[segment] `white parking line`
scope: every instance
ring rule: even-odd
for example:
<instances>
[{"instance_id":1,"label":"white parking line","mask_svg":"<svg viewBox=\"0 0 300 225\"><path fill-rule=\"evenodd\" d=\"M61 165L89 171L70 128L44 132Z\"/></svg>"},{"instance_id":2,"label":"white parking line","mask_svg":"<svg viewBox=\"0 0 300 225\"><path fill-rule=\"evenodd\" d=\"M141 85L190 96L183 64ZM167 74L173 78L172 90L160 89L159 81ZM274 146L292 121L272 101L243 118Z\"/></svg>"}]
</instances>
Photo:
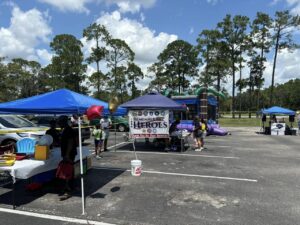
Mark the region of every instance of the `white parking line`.
<instances>
[{"instance_id":1,"label":"white parking line","mask_svg":"<svg viewBox=\"0 0 300 225\"><path fill-rule=\"evenodd\" d=\"M99 225L115 225L113 224L112 224L96 221L80 219L67 217L51 215L47 214L36 213L32 212L17 210L10 209L4 208L0 208L0 212L2 212L27 216L41 218L51 220L53 220L67 222L80 224Z\"/></svg>"},{"instance_id":2,"label":"white parking line","mask_svg":"<svg viewBox=\"0 0 300 225\"><path fill-rule=\"evenodd\" d=\"M225 146L219 145L213 145L207 144L207 145L209 149L212 148L219 148L217 147L224 148L230 148L233 146L227 146L223 145Z\"/></svg>"},{"instance_id":3,"label":"white parking line","mask_svg":"<svg viewBox=\"0 0 300 225\"><path fill-rule=\"evenodd\" d=\"M144 171L143 169L143 173L154 174L159 174L175 176L195 177L204 178L216 179L227 180L239 181L252 182L258 182L258 180L254 179L241 178L231 177L218 176L206 175L191 174L175 173L166 172L154 171ZM131 172L131 170L118 168L100 167L93 167L93 169L104 170L124 171Z\"/></svg>"},{"instance_id":4,"label":"white parking line","mask_svg":"<svg viewBox=\"0 0 300 225\"><path fill-rule=\"evenodd\" d=\"M123 144L127 143L129 142L122 142L115 145L111 146L109 146L108 149L111 149L115 147L116 146L116 147ZM95 154L95 150L93 149L88 150L94 155Z\"/></svg>"},{"instance_id":5,"label":"white parking line","mask_svg":"<svg viewBox=\"0 0 300 225\"><path fill-rule=\"evenodd\" d=\"M127 144L131 142L122 142L115 145L107 147L109 148L107 149L111 149L118 146L123 144Z\"/></svg>"},{"instance_id":6,"label":"white parking line","mask_svg":"<svg viewBox=\"0 0 300 225\"><path fill-rule=\"evenodd\" d=\"M201 154L193 154L179 153L175 153L159 152L145 152L137 151L137 154L150 154L165 155L174 156L172 155L181 156L200 157L215 158L234 159L239 159L239 157L223 156L207 155ZM133 151L122 150L118 150L115 152L122 153L133 153Z\"/></svg>"}]
</instances>

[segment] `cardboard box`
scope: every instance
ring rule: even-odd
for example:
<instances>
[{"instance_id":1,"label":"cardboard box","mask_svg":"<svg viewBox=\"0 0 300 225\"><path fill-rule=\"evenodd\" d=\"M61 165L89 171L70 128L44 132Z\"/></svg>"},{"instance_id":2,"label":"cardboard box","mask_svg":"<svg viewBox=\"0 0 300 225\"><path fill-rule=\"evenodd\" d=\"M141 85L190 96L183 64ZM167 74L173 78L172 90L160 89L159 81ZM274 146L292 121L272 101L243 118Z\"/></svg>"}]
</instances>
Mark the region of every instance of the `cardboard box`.
<instances>
[{"instance_id":1,"label":"cardboard box","mask_svg":"<svg viewBox=\"0 0 300 225\"><path fill-rule=\"evenodd\" d=\"M49 157L49 146L46 146L36 145L35 152L35 159L38 160L47 160Z\"/></svg>"}]
</instances>

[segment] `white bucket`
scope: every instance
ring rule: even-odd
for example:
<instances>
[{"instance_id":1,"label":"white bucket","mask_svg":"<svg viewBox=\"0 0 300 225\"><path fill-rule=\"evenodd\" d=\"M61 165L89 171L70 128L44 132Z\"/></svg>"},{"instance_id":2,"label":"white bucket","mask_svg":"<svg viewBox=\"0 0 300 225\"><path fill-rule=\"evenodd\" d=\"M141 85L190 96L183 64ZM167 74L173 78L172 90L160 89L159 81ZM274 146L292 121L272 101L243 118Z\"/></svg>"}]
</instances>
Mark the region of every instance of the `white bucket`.
<instances>
[{"instance_id":1,"label":"white bucket","mask_svg":"<svg viewBox=\"0 0 300 225\"><path fill-rule=\"evenodd\" d=\"M132 176L140 176L142 172L142 161L140 160L132 160L131 163L131 172Z\"/></svg>"}]
</instances>

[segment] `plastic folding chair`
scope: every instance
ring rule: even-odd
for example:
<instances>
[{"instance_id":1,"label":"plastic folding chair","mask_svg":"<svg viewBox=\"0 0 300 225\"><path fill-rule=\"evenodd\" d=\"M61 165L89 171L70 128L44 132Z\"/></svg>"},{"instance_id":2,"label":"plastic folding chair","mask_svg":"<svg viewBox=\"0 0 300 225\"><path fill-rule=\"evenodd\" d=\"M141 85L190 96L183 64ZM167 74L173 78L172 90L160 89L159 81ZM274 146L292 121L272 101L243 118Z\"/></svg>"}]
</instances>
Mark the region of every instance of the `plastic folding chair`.
<instances>
[{"instance_id":1,"label":"plastic folding chair","mask_svg":"<svg viewBox=\"0 0 300 225\"><path fill-rule=\"evenodd\" d=\"M36 140L34 139L29 138L25 138L23 139L22 139L18 141L17 140L16 146L17 144L17 152L19 153L34 154L35 150Z\"/></svg>"}]
</instances>

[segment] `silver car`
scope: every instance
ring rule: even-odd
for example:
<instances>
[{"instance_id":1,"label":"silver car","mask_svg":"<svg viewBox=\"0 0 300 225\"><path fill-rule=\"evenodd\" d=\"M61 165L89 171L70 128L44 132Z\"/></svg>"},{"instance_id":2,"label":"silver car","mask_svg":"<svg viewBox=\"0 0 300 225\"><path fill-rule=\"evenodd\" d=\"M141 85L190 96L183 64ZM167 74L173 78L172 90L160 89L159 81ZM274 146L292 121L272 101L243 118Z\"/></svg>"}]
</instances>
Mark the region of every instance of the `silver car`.
<instances>
[{"instance_id":1,"label":"silver car","mask_svg":"<svg viewBox=\"0 0 300 225\"><path fill-rule=\"evenodd\" d=\"M13 143L15 143L19 140L26 137L30 137L38 139L45 134L45 132L47 128L43 127L39 127L35 125L35 124L24 118L20 116L12 115L0 115L0 145L5 145Z\"/></svg>"}]
</instances>

